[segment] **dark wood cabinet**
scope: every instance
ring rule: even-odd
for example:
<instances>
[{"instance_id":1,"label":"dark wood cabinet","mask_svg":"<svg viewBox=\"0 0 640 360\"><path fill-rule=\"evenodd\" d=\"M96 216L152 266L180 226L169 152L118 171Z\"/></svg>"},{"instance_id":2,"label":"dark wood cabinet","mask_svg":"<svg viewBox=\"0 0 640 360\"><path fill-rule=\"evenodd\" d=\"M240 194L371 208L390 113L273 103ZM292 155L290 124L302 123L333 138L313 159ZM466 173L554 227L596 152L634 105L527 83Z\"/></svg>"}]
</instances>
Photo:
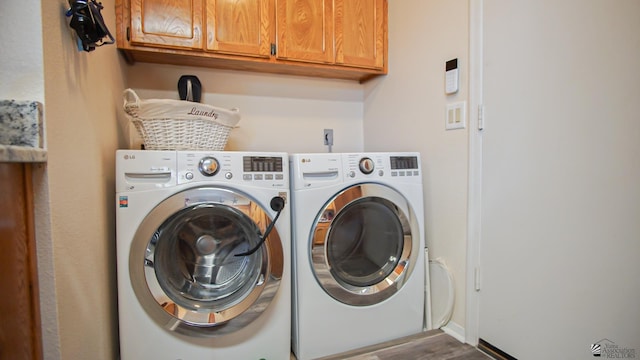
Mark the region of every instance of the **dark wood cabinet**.
<instances>
[{"instance_id":1,"label":"dark wood cabinet","mask_svg":"<svg viewBox=\"0 0 640 360\"><path fill-rule=\"evenodd\" d=\"M42 351L35 240L31 164L15 163L0 163L0 301L0 359L22 360L42 359Z\"/></svg>"}]
</instances>

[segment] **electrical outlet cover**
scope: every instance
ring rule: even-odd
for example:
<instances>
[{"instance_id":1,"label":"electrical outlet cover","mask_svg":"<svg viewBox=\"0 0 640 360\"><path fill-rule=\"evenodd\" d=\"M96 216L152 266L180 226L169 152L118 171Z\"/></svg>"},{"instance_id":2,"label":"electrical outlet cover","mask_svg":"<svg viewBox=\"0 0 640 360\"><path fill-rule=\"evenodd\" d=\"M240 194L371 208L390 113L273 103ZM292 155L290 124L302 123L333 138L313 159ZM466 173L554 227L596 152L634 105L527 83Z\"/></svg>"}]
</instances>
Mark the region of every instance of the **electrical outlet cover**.
<instances>
[{"instance_id":1,"label":"electrical outlet cover","mask_svg":"<svg viewBox=\"0 0 640 360\"><path fill-rule=\"evenodd\" d=\"M333 145L333 129L324 129L324 145L328 145L329 146Z\"/></svg>"}]
</instances>

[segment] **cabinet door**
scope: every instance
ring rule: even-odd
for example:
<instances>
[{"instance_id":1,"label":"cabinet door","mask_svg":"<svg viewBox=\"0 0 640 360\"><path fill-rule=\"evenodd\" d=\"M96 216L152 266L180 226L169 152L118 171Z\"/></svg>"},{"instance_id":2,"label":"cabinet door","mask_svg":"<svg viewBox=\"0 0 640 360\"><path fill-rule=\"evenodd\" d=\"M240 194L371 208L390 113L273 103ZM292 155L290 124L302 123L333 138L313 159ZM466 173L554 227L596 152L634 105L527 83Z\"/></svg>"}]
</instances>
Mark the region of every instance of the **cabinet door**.
<instances>
[{"instance_id":1,"label":"cabinet door","mask_svg":"<svg viewBox=\"0 0 640 360\"><path fill-rule=\"evenodd\" d=\"M271 45L274 41L275 26L274 21L274 12L272 0L206 0L206 20L207 24L206 41L206 49L218 52L263 57L269 57L271 53Z\"/></svg>"},{"instance_id":2,"label":"cabinet door","mask_svg":"<svg viewBox=\"0 0 640 360\"><path fill-rule=\"evenodd\" d=\"M18 163L0 163L0 204L0 237L0 303L0 359L24 360L42 359L40 320L35 241L33 219L33 207L30 165Z\"/></svg>"},{"instance_id":3,"label":"cabinet door","mask_svg":"<svg viewBox=\"0 0 640 360\"><path fill-rule=\"evenodd\" d=\"M131 0L131 43L145 45L157 45L165 47L192 48L202 49L203 45L202 33L203 13L203 0Z\"/></svg>"},{"instance_id":4,"label":"cabinet door","mask_svg":"<svg viewBox=\"0 0 640 360\"><path fill-rule=\"evenodd\" d=\"M386 0L334 0L335 8L335 21L336 63L351 66L382 69L384 65L386 49L386 30L387 4Z\"/></svg>"},{"instance_id":5,"label":"cabinet door","mask_svg":"<svg viewBox=\"0 0 640 360\"><path fill-rule=\"evenodd\" d=\"M283 59L322 63L334 63L333 20L333 0L276 0L277 44L277 57Z\"/></svg>"}]
</instances>

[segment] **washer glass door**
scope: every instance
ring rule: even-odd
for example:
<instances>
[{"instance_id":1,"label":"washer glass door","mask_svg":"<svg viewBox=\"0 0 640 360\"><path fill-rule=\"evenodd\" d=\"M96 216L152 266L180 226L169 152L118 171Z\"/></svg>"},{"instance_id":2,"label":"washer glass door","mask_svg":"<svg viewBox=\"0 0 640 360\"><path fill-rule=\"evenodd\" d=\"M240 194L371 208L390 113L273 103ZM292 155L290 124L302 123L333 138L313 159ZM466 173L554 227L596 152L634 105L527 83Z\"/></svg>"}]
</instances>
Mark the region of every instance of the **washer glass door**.
<instances>
[{"instance_id":1,"label":"washer glass door","mask_svg":"<svg viewBox=\"0 0 640 360\"><path fill-rule=\"evenodd\" d=\"M392 188L378 184L360 184L351 187L335 195L318 214L311 236L311 253L314 272L320 284L329 295L342 302L351 305L372 305L393 296L405 283L412 271L419 253L419 230L417 220L410 205L402 195Z\"/></svg>"},{"instance_id":2,"label":"washer glass door","mask_svg":"<svg viewBox=\"0 0 640 360\"><path fill-rule=\"evenodd\" d=\"M263 246L253 254L245 256L236 256L257 245L268 224L271 220L262 208L247 196L231 190L214 188L199 188L178 193L163 201L144 219L135 236L130 255L130 268L132 283L137 296L149 314L158 322L170 329L190 335L219 335L235 331L253 321L273 298L282 275L282 245L276 229L272 230Z\"/></svg>"}]
</instances>

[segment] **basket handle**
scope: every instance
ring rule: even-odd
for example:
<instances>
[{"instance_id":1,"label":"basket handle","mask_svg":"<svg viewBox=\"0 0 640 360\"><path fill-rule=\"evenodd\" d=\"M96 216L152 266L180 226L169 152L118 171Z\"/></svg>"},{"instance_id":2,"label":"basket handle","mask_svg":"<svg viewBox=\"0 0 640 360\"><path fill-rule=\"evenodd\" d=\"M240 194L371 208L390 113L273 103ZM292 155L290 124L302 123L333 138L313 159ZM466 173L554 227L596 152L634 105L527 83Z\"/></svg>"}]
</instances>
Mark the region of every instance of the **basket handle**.
<instances>
[{"instance_id":1,"label":"basket handle","mask_svg":"<svg viewBox=\"0 0 640 360\"><path fill-rule=\"evenodd\" d=\"M139 97L135 92L135 91L129 88L128 88L124 90L123 95L123 99L124 101L123 106L125 109L128 108L139 108L140 106L140 101L141 101Z\"/></svg>"}]
</instances>

